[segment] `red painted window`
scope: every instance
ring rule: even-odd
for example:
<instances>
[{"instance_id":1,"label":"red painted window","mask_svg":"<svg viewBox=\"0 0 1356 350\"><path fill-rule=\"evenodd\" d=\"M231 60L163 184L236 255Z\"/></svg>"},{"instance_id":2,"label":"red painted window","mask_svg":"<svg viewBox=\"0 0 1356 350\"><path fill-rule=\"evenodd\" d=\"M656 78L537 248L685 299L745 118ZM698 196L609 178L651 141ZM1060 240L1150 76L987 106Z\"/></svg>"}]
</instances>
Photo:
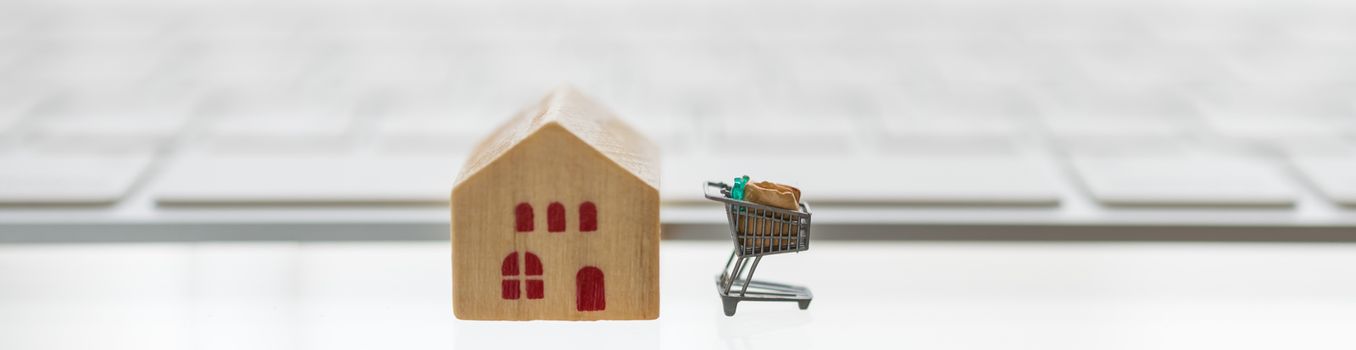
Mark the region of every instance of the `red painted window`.
<instances>
[{"instance_id":1,"label":"red painted window","mask_svg":"<svg viewBox=\"0 0 1356 350\"><path fill-rule=\"evenodd\" d=\"M525 274L529 276L541 276L543 273L543 269L542 264L539 258L534 254L529 252L525 254L526 260L526 270Z\"/></svg>"},{"instance_id":2,"label":"red painted window","mask_svg":"<svg viewBox=\"0 0 1356 350\"><path fill-rule=\"evenodd\" d=\"M551 202L548 207L548 232L561 232L565 231L566 222L565 213L565 209L561 203L557 202Z\"/></svg>"},{"instance_id":3,"label":"red painted window","mask_svg":"<svg viewBox=\"0 0 1356 350\"><path fill-rule=\"evenodd\" d=\"M506 276L517 276L519 273L518 252L513 252L508 255L503 261L501 268L501 275Z\"/></svg>"},{"instance_id":4,"label":"red painted window","mask_svg":"<svg viewBox=\"0 0 1356 350\"><path fill-rule=\"evenodd\" d=\"M576 294L577 298L576 303L576 307L577 311L598 311L605 310L606 304L604 277L602 270L596 267L590 266L585 266L578 271L576 277Z\"/></svg>"},{"instance_id":5,"label":"red painted window","mask_svg":"<svg viewBox=\"0 0 1356 350\"><path fill-rule=\"evenodd\" d=\"M525 254L526 264L525 272L527 285L527 299L540 299L544 298L544 284L541 278L543 273L543 267L541 262L537 255L529 252Z\"/></svg>"},{"instance_id":6,"label":"red painted window","mask_svg":"<svg viewBox=\"0 0 1356 350\"><path fill-rule=\"evenodd\" d=\"M543 274L543 266L538 256L530 252L523 254L525 269L519 269L519 252L514 252L506 256L501 266L501 274L503 278L501 285L501 298L509 300L519 299L522 293L522 285L525 281L527 299L544 299L544 283L541 278ZM524 272L520 276L520 271Z\"/></svg>"},{"instance_id":7,"label":"red painted window","mask_svg":"<svg viewBox=\"0 0 1356 350\"><path fill-rule=\"evenodd\" d=\"M586 201L580 205L579 212L580 217L579 222L581 232L592 232L597 230L597 209L594 203Z\"/></svg>"},{"instance_id":8,"label":"red painted window","mask_svg":"<svg viewBox=\"0 0 1356 350\"><path fill-rule=\"evenodd\" d=\"M519 299L520 295L520 281L514 280L504 279L501 284L501 296L503 299L510 300Z\"/></svg>"},{"instance_id":9,"label":"red painted window","mask_svg":"<svg viewBox=\"0 0 1356 350\"><path fill-rule=\"evenodd\" d=\"M534 215L532 206L528 203L524 202L518 204L515 209L515 227L517 232L530 232L534 230Z\"/></svg>"},{"instance_id":10,"label":"red painted window","mask_svg":"<svg viewBox=\"0 0 1356 350\"><path fill-rule=\"evenodd\" d=\"M517 278L519 273L518 252L512 252L503 261L501 265L501 274L504 278L501 284L501 298L507 300L518 299L520 295L520 282Z\"/></svg>"}]
</instances>

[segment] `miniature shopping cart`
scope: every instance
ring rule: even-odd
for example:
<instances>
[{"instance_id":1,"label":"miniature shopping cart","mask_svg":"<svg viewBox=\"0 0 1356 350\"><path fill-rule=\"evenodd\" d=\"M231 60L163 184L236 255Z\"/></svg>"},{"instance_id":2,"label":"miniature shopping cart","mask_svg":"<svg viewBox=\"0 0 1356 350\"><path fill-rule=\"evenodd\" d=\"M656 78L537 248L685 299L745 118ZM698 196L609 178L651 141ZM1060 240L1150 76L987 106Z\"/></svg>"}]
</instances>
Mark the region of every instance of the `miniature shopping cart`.
<instances>
[{"instance_id":1,"label":"miniature shopping cart","mask_svg":"<svg viewBox=\"0 0 1356 350\"><path fill-rule=\"evenodd\" d=\"M717 291L722 300L725 316L733 316L739 301L796 301L800 309L807 309L813 297L809 289L805 287L758 281L752 279L760 261L766 255L804 251L808 249L811 213L807 205L801 202L799 211L783 209L730 198L731 185L719 182L706 182L704 189L706 198L723 203L728 221L734 248L722 272L716 279Z\"/></svg>"}]
</instances>

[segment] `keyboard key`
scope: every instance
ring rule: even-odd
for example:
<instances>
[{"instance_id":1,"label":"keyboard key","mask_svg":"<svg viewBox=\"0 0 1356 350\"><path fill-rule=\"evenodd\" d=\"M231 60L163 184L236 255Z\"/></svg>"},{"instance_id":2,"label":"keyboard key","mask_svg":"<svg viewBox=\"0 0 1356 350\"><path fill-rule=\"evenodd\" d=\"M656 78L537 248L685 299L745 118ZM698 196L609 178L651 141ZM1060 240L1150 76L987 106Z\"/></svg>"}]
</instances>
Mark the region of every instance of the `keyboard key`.
<instances>
[{"instance_id":1,"label":"keyboard key","mask_svg":"<svg viewBox=\"0 0 1356 350\"><path fill-rule=\"evenodd\" d=\"M944 80L970 85L986 85L1007 86L1025 84L1046 80L1050 68L1064 68L1065 62L1050 63L1054 59L1044 52L1020 47L998 47L975 46L947 52L928 53L929 68Z\"/></svg>"},{"instance_id":2,"label":"keyboard key","mask_svg":"<svg viewBox=\"0 0 1356 350\"><path fill-rule=\"evenodd\" d=\"M709 180L729 182L734 176L749 175L755 179L782 182L801 187L809 200L817 203L931 205L969 204L974 205L1056 205L1061 198L1049 169L1038 162L1024 158L1009 156L957 156L951 157L897 156L866 159L849 159L826 157L799 157L789 156L751 157L746 154L712 159L684 159L666 160L662 196L666 202L692 202L703 201L700 183Z\"/></svg>"},{"instance_id":3,"label":"keyboard key","mask_svg":"<svg viewBox=\"0 0 1356 350\"><path fill-rule=\"evenodd\" d=\"M445 51L415 48L428 45L410 44L411 47L401 46L393 50L383 47L352 47L334 60L338 63L330 65L332 70L325 72L347 82L364 87L403 87L420 86L425 87L436 86L446 82L453 61ZM378 46L383 43L371 43Z\"/></svg>"},{"instance_id":4,"label":"keyboard key","mask_svg":"<svg viewBox=\"0 0 1356 350\"><path fill-rule=\"evenodd\" d=\"M1233 138L1266 143L1272 145L1292 142L1314 137L1325 138L1338 137L1346 123L1340 120L1327 120L1320 118L1311 118L1299 117L1294 113L1279 113L1275 115L1264 117L1210 117L1210 125L1212 130L1222 135Z\"/></svg>"},{"instance_id":5,"label":"keyboard key","mask_svg":"<svg viewBox=\"0 0 1356 350\"><path fill-rule=\"evenodd\" d=\"M1149 94L1137 92L1127 92L1114 89L1087 87L1066 87L1045 95L1041 99L1039 119L1049 131L1058 137L1078 138L1083 137L1123 136L1150 137L1168 137L1181 136L1199 124L1199 118L1184 98L1171 94Z\"/></svg>"},{"instance_id":6,"label":"keyboard key","mask_svg":"<svg viewBox=\"0 0 1356 350\"><path fill-rule=\"evenodd\" d=\"M840 121L824 120L741 119L725 121L722 132L715 140L711 151L719 153L757 150L758 152L788 154L806 153L815 154L847 154L851 146L850 131L840 125L834 126Z\"/></svg>"},{"instance_id":7,"label":"keyboard key","mask_svg":"<svg viewBox=\"0 0 1356 350\"><path fill-rule=\"evenodd\" d=\"M1342 132L1356 126L1356 122L1352 121L1356 111L1349 95L1341 93L1341 86L1292 87L1288 90L1280 87L1252 90L1238 88L1210 91L1200 99L1201 110L1211 131L1226 137L1272 145L1297 140L1318 137L1340 137Z\"/></svg>"},{"instance_id":8,"label":"keyboard key","mask_svg":"<svg viewBox=\"0 0 1356 350\"><path fill-rule=\"evenodd\" d=\"M290 98L265 99L249 101L232 101L222 110L211 112L201 140L193 140L192 146L218 154L324 153L332 153L342 151L351 146L353 137L351 133L355 115L351 109L351 103L338 96L322 98L305 98L294 96Z\"/></svg>"},{"instance_id":9,"label":"keyboard key","mask_svg":"<svg viewBox=\"0 0 1356 350\"><path fill-rule=\"evenodd\" d=\"M1344 135L1315 135L1310 137L1298 138L1286 138L1275 141L1272 145L1281 153L1291 157L1299 157L1316 156L1320 157L1341 156L1349 156L1356 155L1356 139L1351 138Z\"/></svg>"},{"instance_id":10,"label":"keyboard key","mask_svg":"<svg viewBox=\"0 0 1356 350\"><path fill-rule=\"evenodd\" d=\"M415 155L461 157L466 156L474 146L488 134L457 133L453 134L430 132L416 132L412 133L381 133L377 138L376 151L381 154L398 155Z\"/></svg>"},{"instance_id":11,"label":"keyboard key","mask_svg":"<svg viewBox=\"0 0 1356 350\"><path fill-rule=\"evenodd\" d=\"M163 118L107 114L98 116L64 117L46 117L35 123L33 133L47 135L70 135L81 136L142 138L166 140L175 135L186 123L185 118L177 117L167 117Z\"/></svg>"},{"instance_id":12,"label":"keyboard key","mask_svg":"<svg viewBox=\"0 0 1356 350\"><path fill-rule=\"evenodd\" d=\"M49 103L35 114L31 126L25 134L25 148L45 151L108 154L152 152L175 138L188 125L190 96L146 96L114 91L97 91L63 98L58 102Z\"/></svg>"},{"instance_id":13,"label":"keyboard key","mask_svg":"<svg viewBox=\"0 0 1356 350\"><path fill-rule=\"evenodd\" d=\"M69 86L126 87L143 81L155 71L161 55L154 46L139 42L135 43L124 42L128 47L85 47L71 46L48 50L39 50L23 64L19 64L20 69L14 74L24 80L49 82Z\"/></svg>"},{"instance_id":14,"label":"keyboard key","mask_svg":"<svg viewBox=\"0 0 1356 350\"><path fill-rule=\"evenodd\" d=\"M885 138L882 143L887 151L908 154L992 153L1009 154L1016 151L1020 139L1026 129L1020 119L1029 113L1029 107L1005 94L966 92L939 93L935 91L898 91L882 97L880 104L882 123Z\"/></svg>"},{"instance_id":15,"label":"keyboard key","mask_svg":"<svg viewBox=\"0 0 1356 350\"><path fill-rule=\"evenodd\" d=\"M348 149L351 139L343 130L346 126L325 127L321 129L311 129L310 125L322 124L326 122L295 122L281 122L241 123L228 128L218 129L210 133L208 137L194 143L195 148L202 149L214 154L264 154L277 153L310 154L340 153Z\"/></svg>"},{"instance_id":16,"label":"keyboard key","mask_svg":"<svg viewBox=\"0 0 1356 350\"><path fill-rule=\"evenodd\" d=\"M800 87L791 84L768 81L765 87L752 87L754 92L736 93L726 97L710 123L717 128L710 145L721 152L733 150L757 150L763 154L779 153L786 154L812 154L823 155L848 153L857 146L856 142L864 133L857 124L865 118L866 103L847 93L851 87L844 86L840 89L829 89L825 86L818 86L814 88Z\"/></svg>"},{"instance_id":17,"label":"keyboard key","mask_svg":"<svg viewBox=\"0 0 1356 350\"><path fill-rule=\"evenodd\" d=\"M150 155L94 156L14 154L0 156L0 191L0 203L11 204L103 204L115 202L127 194L141 176L144 170L151 162Z\"/></svg>"},{"instance_id":18,"label":"keyboard key","mask_svg":"<svg viewBox=\"0 0 1356 350\"><path fill-rule=\"evenodd\" d=\"M389 98L381 102L372 115L376 120L373 124L377 128L376 148L379 153L401 155L437 155L461 157L526 104L501 94L484 91L467 92L457 91L438 92L422 91L405 91L401 96Z\"/></svg>"},{"instance_id":19,"label":"keyboard key","mask_svg":"<svg viewBox=\"0 0 1356 350\"><path fill-rule=\"evenodd\" d=\"M42 100L30 89L20 89L16 87L5 86L0 88L0 136L6 135L15 131L21 122L31 115L33 108Z\"/></svg>"},{"instance_id":20,"label":"keyboard key","mask_svg":"<svg viewBox=\"0 0 1356 350\"><path fill-rule=\"evenodd\" d=\"M1310 47L1296 46L1281 50L1264 50L1246 49L1242 52L1230 55L1229 66L1243 82L1254 84L1283 85L1301 85L1326 82L1346 83L1356 78L1356 69L1351 69L1350 62L1356 59L1356 50L1352 50L1350 46L1326 46Z\"/></svg>"},{"instance_id":21,"label":"keyboard key","mask_svg":"<svg viewBox=\"0 0 1356 350\"><path fill-rule=\"evenodd\" d=\"M450 189L462 164L462 159L441 157L383 157L377 158L335 157L241 156L219 156L183 159L168 168L153 191L154 198L161 204L380 204L384 203L423 204L446 203Z\"/></svg>"},{"instance_id":22,"label":"keyboard key","mask_svg":"<svg viewBox=\"0 0 1356 350\"><path fill-rule=\"evenodd\" d=\"M1067 155L1095 157L1106 156L1118 157L1123 156L1151 156L1180 154L1193 148L1196 143L1190 138L1179 135L1150 135L1114 134L1103 135L1084 134L1080 135L1055 135L1052 140L1058 151Z\"/></svg>"},{"instance_id":23,"label":"keyboard key","mask_svg":"<svg viewBox=\"0 0 1356 350\"><path fill-rule=\"evenodd\" d=\"M1255 159L1229 156L1164 156L1086 157L1073 157L1073 164L1084 185L1096 201L1108 205L1143 206L1286 206L1294 204L1296 195L1289 181L1277 170Z\"/></svg>"},{"instance_id":24,"label":"keyboard key","mask_svg":"<svg viewBox=\"0 0 1356 350\"><path fill-rule=\"evenodd\" d=\"M430 116L413 118L388 118L378 122L377 148L383 153L404 154L451 155L461 156L467 152L508 117L498 118L486 117L480 118L454 117L450 116L439 118Z\"/></svg>"},{"instance_id":25,"label":"keyboard key","mask_svg":"<svg viewBox=\"0 0 1356 350\"><path fill-rule=\"evenodd\" d=\"M1018 137L1006 134L942 133L927 131L929 132L890 132L881 142L884 151L890 154L907 155L1007 155L1015 154L1020 151L1021 143Z\"/></svg>"},{"instance_id":26,"label":"keyboard key","mask_svg":"<svg viewBox=\"0 0 1356 350\"><path fill-rule=\"evenodd\" d=\"M1293 160L1294 164L1310 182L1315 187L1327 198L1344 206L1356 206L1356 156L1334 156L1330 157L1302 157Z\"/></svg>"},{"instance_id":27,"label":"keyboard key","mask_svg":"<svg viewBox=\"0 0 1356 350\"><path fill-rule=\"evenodd\" d=\"M1136 38L1136 42L1106 41L1084 45L1073 50L1072 61L1080 76L1101 85L1153 91L1168 87L1224 79L1230 76L1218 56L1198 46L1188 45L1169 45L1152 39Z\"/></svg>"},{"instance_id":28,"label":"keyboard key","mask_svg":"<svg viewBox=\"0 0 1356 350\"><path fill-rule=\"evenodd\" d=\"M1089 84L1068 84L1047 89L1041 94L1039 120L1057 147L1066 154L1098 156L1105 155L1140 155L1177 154L1190 148L1191 135L1199 128L1200 119L1186 99L1178 94L1166 92L1145 92L1133 87Z\"/></svg>"},{"instance_id":29,"label":"keyboard key","mask_svg":"<svg viewBox=\"0 0 1356 350\"><path fill-rule=\"evenodd\" d=\"M188 50L175 58L177 64L172 75L189 82L211 86L220 86L243 89L262 87L288 86L301 79L306 68L324 56L298 48L293 42L281 43L267 42L267 38L240 38L242 43L231 43Z\"/></svg>"},{"instance_id":30,"label":"keyboard key","mask_svg":"<svg viewBox=\"0 0 1356 350\"><path fill-rule=\"evenodd\" d=\"M907 155L937 155L937 153L1012 153L1017 151L1019 135L1015 124L1005 119L989 118L943 118L884 118L884 139L881 143L886 151L894 153L907 153Z\"/></svg>"},{"instance_id":31,"label":"keyboard key","mask_svg":"<svg viewBox=\"0 0 1356 350\"><path fill-rule=\"evenodd\" d=\"M854 131L852 118L821 118L817 119L801 118L796 119L786 118L760 117L762 118L729 118L721 120L721 130L712 150L717 153L751 151L773 154L845 154L849 152Z\"/></svg>"},{"instance_id":32,"label":"keyboard key","mask_svg":"<svg viewBox=\"0 0 1356 350\"><path fill-rule=\"evenodd\" d=\"M933 136L938 137L949 137L984 139L1013 140L1021 128L1015 121L1004 118L979 118L949 115L939 113L924 117L888 117L883 120L884 131L892 137L904 138Z\"/></svg>"}]
</instances>

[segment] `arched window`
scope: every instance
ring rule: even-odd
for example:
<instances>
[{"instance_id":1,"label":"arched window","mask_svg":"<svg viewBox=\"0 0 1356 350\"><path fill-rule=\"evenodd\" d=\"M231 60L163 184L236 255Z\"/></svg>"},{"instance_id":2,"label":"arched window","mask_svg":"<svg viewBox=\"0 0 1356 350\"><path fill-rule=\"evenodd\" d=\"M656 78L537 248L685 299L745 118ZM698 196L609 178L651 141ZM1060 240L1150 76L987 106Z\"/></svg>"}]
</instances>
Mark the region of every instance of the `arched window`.
<instances>
[{"instance_id":1,"label":"arched window","mask_svg":"<svg viewBox=\"0 0 1356 350\"><path fill-rule=\"evenodd\" d=\"M592 232L597 230L597 209L594 203L586 201L580 204L579 211L579 230L582 232Z\"/></svg>"},{"instance_id":2,"label":"arched window","mask_svg":"<svg viewBox=\"0 0 1356 350\"><path fill-rule=\"evenodd\" d=\"M528 203L524 202L518 204L515 209L515 227L517 232L530 232L534 230L534 220L533 207Z\"/></svg>"},{"instance_id":3,"label":"arched window","mask_svg":"<svg viewBox=\"0 0 1356 350\"><path fill-rule=\"evenodd\" d=\"M523 254L526 266L524 273L520 275L518 252L512 252L504 259L501 266L501 274L503 278L501 285L501 298L508 300L515 300L521 297L522 282L526 281L527 299L544 299L544 283L541 278L543 274L543 266L538 256L529 252Z\"/></svg>"},{"instance_id":4,"label":"arched window","mask_svg":"<svg viewBox=\"0 0 1356 350\"><path fill-rule=\"evenodd\" d=\"M565 231L566 224L565 209L561 203L557 202L551 202L548 207L548 232L561 232Z\"/></svg>"}]
</instances>

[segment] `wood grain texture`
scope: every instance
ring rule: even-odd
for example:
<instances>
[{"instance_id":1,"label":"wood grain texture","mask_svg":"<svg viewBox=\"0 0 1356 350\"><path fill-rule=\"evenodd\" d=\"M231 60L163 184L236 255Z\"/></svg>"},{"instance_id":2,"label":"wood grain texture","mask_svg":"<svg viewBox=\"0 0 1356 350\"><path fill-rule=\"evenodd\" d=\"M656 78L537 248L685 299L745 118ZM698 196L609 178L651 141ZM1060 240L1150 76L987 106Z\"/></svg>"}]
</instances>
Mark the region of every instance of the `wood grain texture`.
<instances>
[{"instance_id":1,"label":"wood grain texture","mask_svg":"<svg viewBox=\"0 0 1356 350\"><path fill-rule=\"evenodd\" d=\"M572 89L564 88L554 91L537 106L527 109L498 129L474 151L451 193L453 308L457 318L481 320L570 320L657 319L659 300L658 256L659 230L658 160L654 145L617 119L613 114ZM514 252L535 254L541 261L539 300L528 298L527 282L522 282L516 299L506 299L503 261ZM519 206L524 202L532 207L531 231L519 233ZM564 208L563 223L548 223L550 203L559 203ZM597 219L592 222L581 221L581 205L591 203ZM581 295L584 286L603 286L601 299L592 289ZM602 271L602 281L595 281L591 267Z\"/></svg>"}]
</instances>

